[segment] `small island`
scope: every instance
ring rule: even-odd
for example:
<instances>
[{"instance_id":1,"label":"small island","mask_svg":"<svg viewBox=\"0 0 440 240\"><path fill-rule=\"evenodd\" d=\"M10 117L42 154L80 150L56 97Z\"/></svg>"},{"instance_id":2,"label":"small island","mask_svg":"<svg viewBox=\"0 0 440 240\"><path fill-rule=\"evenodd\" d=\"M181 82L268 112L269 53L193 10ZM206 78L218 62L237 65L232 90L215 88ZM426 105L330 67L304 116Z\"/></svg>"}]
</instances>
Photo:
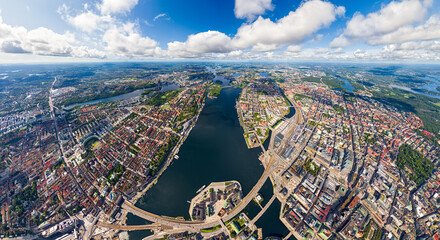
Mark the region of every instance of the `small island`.
<instances>
[{"instance_id":1,"label":"small island","mask_svg":"<svg viewBox=\"0 0 440 240\"><path fill-rule=\"evenodd\" d=\"M199 190L198 193L191 201L189 212L190 215L193 220L207 220L209 221L218 219L229 213L230 211L242 201L243 195L241 186L239 182L235 181L229 181L227 182L214 182L205 188L202 187L202 190Z\"/></svg>"},{"instance_id":2,"label":"small island","mask_svg":"<svg viewBox=\"0 0 440 240\"><path fill-rule=\"evenodd\" d=\"M222 82L220 80L216 80L209 88L208 93L208 97L211 98L217 98L220 93L223 87Z\"/></svg>"}]
</instances>

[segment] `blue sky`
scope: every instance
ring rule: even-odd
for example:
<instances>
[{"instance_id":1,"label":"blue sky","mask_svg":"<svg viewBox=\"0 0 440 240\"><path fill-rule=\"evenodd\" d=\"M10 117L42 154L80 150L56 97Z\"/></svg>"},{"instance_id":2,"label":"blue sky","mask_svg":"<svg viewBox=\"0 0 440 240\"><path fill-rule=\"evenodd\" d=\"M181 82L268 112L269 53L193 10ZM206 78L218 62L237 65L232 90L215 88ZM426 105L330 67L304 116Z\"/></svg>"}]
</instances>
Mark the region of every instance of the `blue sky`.
<instances>
[{"instance_id":1,"label":"blue sky","mask_svg":"<svg viewBox=\"0 0 440 240\"><path fill-rule=\"evenodd\" d=\"M0 63L82 61L112 61L173 60L236 60L301 61L305 60L334 61L399 62L412 62L437 63L440 59L440 0L403 0L389 1L335 0L331 1L317 0L300 1L294 0L106 0L87 1L67 0L15 0L0 2Z\"/></svg>"}]
</instances>

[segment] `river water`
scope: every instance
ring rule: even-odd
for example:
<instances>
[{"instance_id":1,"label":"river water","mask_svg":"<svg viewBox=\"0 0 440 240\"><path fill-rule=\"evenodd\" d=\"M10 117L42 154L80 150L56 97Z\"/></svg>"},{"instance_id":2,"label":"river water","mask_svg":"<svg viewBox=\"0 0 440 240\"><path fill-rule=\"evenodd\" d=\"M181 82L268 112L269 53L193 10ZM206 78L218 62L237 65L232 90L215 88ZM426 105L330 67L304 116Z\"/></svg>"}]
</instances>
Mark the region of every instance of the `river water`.
<instances>
[{"instance_id":1,"label":"river water","mask_svg":"<svg viewBox=\"0 0 440 240\"><path fill-rule=\"evenodd\" d=\"M179 159L173 162L158 180L156 184L137 202L137 206L153 213L174 217L180 216L189 219L189 201L196 195L196 191L204 185L208 185L212 182L220 181L237 180L242 184L243 194L247 194L258 180L264 170L258 159L261 149L248 149L243 136L243 131L239 123L235 103L241 91L237 88L227 87L222 90L218 98L206 100L206 104L195 126L182 146L179 153ZM127 221L128 225L144 224L144 220L129 215ZM272 194L271 185L269 181L262 190L265 199L269 199ZM130 233L130 239L141 239L150 233L135 231ZM264 220L260 219L259 224L271 227L272 223L266 224ZM275 228L283 228L282 223L278 221ZM279 206L274 208L275 213L279 212ZM278 231L275 229L267 229L268 232ZM263 216L267 214L271 215L269 210Z\"/></svg>"},{"instance_id":2,"label":"river water","mask_svg":"<svg viewBox=\"0 0 440 240\"><path fill-rule=\"evenodd\" d=\"M347 92L352 93L353 93L354 89L354 88L350 82L346 79L338 76L332 76L335 78L339 79L339 80L344 82L344 84L342 86Z\"/></svg>"},{"instance_id":3,"label":"river water","mask_svg":"<svg viewBox=\"0 0 440 240\"><path fill-rule=\"evenodd\" d=\"M140 89L124 94L119 95L112 97L94 100L82 103L73 104L65 107L67 109L71 109L78 106L82 106L87 105L101 103L106 102L119 101L132 98L141 96L141 95L145 90L150 89L155 89L153 88L148 88L144 89ZM174 90L179 89L179 86L173 83L162 86L160 92L162 92Z\"/></svg>"}]
</instances>

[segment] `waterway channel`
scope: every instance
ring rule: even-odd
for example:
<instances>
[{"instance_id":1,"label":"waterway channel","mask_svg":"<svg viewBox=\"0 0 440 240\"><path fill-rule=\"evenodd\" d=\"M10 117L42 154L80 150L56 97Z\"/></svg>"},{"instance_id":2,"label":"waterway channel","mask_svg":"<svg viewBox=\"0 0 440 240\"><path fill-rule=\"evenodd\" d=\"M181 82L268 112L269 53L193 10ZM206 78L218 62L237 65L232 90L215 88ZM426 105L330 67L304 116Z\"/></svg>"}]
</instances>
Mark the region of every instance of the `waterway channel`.
<instances>
[{"instance_id":1,"label":"waterway channel","mask_svg":"<svg viewBox=\"0 0 440 240\"><path fill-rule=\"evenodd\" d=\"M156 214L176 217L180 216L189 219L189 201L194 197L199 188L212 182L221 181L236 180L240 182L243 189L243 193L247 194L258 180L264 170L258 159L261 149L248 149L243 137L243 131L239 123L235 103L240 93L240 88L226 87L221 92L217 99L206 99L206 104L195 126L182 146L179 153L179 159L173 162L158 180L156 184L137 202L137 206ZM127 221L129 225L142 224L144 220L129 215ZM130 239L141 239L149 234L134 232L130 232ZM270 186L262 189L264 195L269 199L273 192Z\"/></svg>"},{"instance_id":2,"label":"waterway channel","mask_svg":"<svg viewBox=\"0 0 440 240\"><path fill-rule=\"evenodd\" d=\"M145 89L141 89L135 90L131 92L111 97L107 98L99 99L86 102L82 103L73 104L65 107L67 109L71 109L78 106L82 106L100 103L106 102L119 101L133 98L141 96L141 95L145 90L150 89L155 89L153 88L147 88ZM164 92L179 89L178 85L174 83L172 83L161 86L160 92Z\"/></svg>"}]
</instances>

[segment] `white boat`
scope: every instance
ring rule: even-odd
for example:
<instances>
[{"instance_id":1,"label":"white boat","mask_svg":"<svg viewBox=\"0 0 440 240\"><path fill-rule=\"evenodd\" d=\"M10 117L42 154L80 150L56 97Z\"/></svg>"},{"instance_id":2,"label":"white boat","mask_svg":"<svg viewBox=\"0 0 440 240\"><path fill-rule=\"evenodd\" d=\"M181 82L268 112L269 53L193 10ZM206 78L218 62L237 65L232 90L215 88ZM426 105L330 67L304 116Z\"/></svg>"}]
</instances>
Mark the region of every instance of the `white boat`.
<instances>
[{"instance_id":1,"label":"white boat","mask_svg":"<svg viewBox=\"0 0 440 240\"><path fill-rule=\"evenodd\" d=\"M196 193L198 194L199 193L207 186L205 185L203 185Z\"/></svg>"},{"instance_id":2,"label":"white boat","mask_svg":"<svg viewBox=\"0 0 440 240\"><path fill-rule=\"evenodd\" d=\"M180 156L176 155L174 157L176 160L180 158L178 157Z\"/></svg>"},{"instance_id":3,"label":"white boat","mask_svg":"<svg viewBox=\"0 0 440 240\"><path fill-rule=\"evenodd\" d=\"M191 201L187 201L187 203L191 204Z\"/></svg>"}]
</instances>

